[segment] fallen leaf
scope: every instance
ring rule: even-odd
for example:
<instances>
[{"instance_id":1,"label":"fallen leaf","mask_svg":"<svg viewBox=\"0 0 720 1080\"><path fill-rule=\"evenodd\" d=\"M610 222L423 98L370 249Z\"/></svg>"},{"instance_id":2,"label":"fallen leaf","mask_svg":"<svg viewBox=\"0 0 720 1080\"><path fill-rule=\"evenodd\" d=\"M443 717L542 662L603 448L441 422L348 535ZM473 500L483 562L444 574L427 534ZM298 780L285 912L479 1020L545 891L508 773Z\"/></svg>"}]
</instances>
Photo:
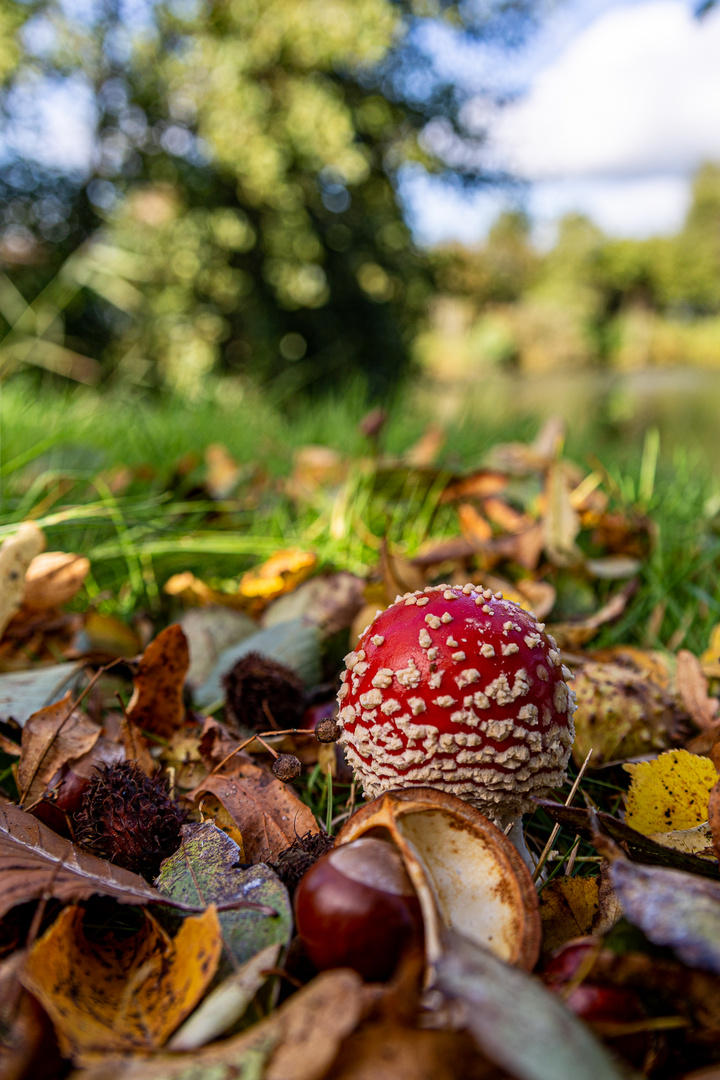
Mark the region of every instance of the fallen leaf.
<instances>
[{"instance_id":1,"label":"fallen leaf","mask_svg":"<svg viewBox=\"0 0 720 1080\"><path fill-rule=\"evenodd\" d=\"M315 445L307 445L297 449L294 454L293 472L286 486L292 498L304 500L312 498L318 490L338 487L346 476L347 466L338 452L330 447Z\"/></svg>"},{"instance_id":2,"label":"fallen leaf","mask_svg":"<svg viewBox=\"0 0 720 1080\"><path fill-rule=\"evenodd\" d=\"M386 596L389 603L393 602L397 596L410 592L423 589L426 583L425 576L414 563L392 552L389 547L387 540L383 539L380 551L380 567L384 583Z\"/></svg>"},{"instance_id":3,"label":"fallen leaf","mask_svg":"<svg viewBox=\"0 0 720 1080\"><path fill-rule=\"evenodd\" d=\"M311 811L298 797L292 789L275 778L270 771L250 763L241 763L234 766L231 776L217 774L207 777L190 796L195 800L205 791L215 794L231 815L242 833L246 858L251 862L272 861L299 836L304 835L307 831L318 832L319 827Z\"/></svg>"},{"instance_id":4,"label":"fallen leaf","mask_svg":"<svg viewBox=\"0 0 720 1080\"><path fill-rule=\"evenodd\" d=\"M4 719L12 719L22 726L30 716L62 694L69 684L74 683L81 673L81 667L76 663L63 663L24 671L7 673L0 675L0 716Z\"/></svg>"},{"instance_id":5,"label":"fallen leaf","mask_svg":"<svg viewBox=\"0 0 720 1080\"><path fill-rule=\"evenodd\" d=\"M246 614L219 605L186 611L179 622L187 639L190 660L186 681L190 687L200 685L207 679L224 650L243 641L257 631L257 624Z\"/></svg>"},{"instance_id":6,"label":"fallen leaf","mask_svg":"<svg viewBox=\"0 0 720 1080\"><path fill-rule=\"evenodd\" d=\"M213 606L234 609L244 609L248 607L248 599L237 592L224 592L212 587L189 571L184 571L171 576L164 584L163 591L174 598L182 604L186 606L203 608Z\"/></svg>"},{"instance_id":7,"label":"fallen leaf","mask_svg":"<svg viewBox=\"0 0 720 1080\"><path fill-rule=\"evenodd\" d=\"M617 618L622 614L630 598L638 588L638 581L633 579L620 590L612 596L602 607L592 614L576 620L550 624L547 629L556 639L561 649L576 650L594 637L600 627Z\"/></svg>"},{"instance_id":8,"label":"fallen leaf","mask_svg":"<svg viewBox=\"0 0 720 1080\"><path fill-rule=\"evenodd\" d=\"M708 826L710 830L713 848L717 859L720 863L720 780L718 780L712 788L709 796L708 809Z\"/></svg>"},{"instance_id":9,"label":"fallen leaf","mask_svg":"<svg viewBox=\"0 0 720 1080\"><path fill-rule=\"evenodd\" d=\"M27 805L31 805L42 795L48 783L63 765L82 756L90 751L100 736L102 730L85 714L72 708L73 692L69 690L63 699L40 710L29 717L23 729L17 781L22 800Z\"/></svg>"},{"instance_id":10,"label":"fallen leaf","mask_svg":"<svg viewBox=\"0 0 720 1080\"><path fill-rule=\"evenodd\" d=\"M498 494L508 487L509 479L504 471L493 469L480 469L466 476L451 480L444 489L440 500L441 504L452 502L460 499L477 498Z\"/></svg>"},{"instance_id":11,"label":"fallen leaf","mask_svg":"<svg viewBox=\"0 0 720 1080\"><path fill-rule=\"evenodd\" d=\"M173 902L153 888L140 876L88 853L70 841L60 837L31 814L10 803L0 804L0 867L3 877L3 887L0 893L0 919L15 905L46 896L62 901L84 900L95 894L112 897L121 903L133 904L164 903L184 909L183 905Z\"/></svg>"},{"instance_id":12,"label":"fallen leaf","mask_svg":"<svg viewBox=\"0 0 720 1080\"><path fill-rule=\"evenodd\" d=\"M604 835L621 844L634 860L643 863L678 869L696 875L717 879L720 875L719 867L713 862L693 854L687 854L661 845L633 829L609 814L595 811L593 817L587 809L572 806L568 807L550 800L533 798L534 802L545 810L552 820L564 827L574 834L579 833L586 838L591 839L595 830L593 822L596 820Z\"/></svg>"},{"instance_id":13,"label":"fallen leaf","mask_svg":"<svg viewBox=\"0 0 720 1080\"><path fill-rule=\"evenodd\" d=\"M456 508L461 531L464 538L476 549L482 548L493 537L493 530L486 518L482 516L471 503L462 503Z\"/></svg>"},{"instance_id":14,"label":"fallen leaf","mask_svg":"<svg viewBox=\"0 0 720 1080\"><path fill-rule=\"evenodd\" d=\"M390 1016L365 1022L344 1040L338 1056L332 1066L332 1080L460 1080L504 1080L505 1074L498 1071L481 1056L473 1040L467 1033L453 1030L425 1030L409 1026Z\"/></svg>"},{"instance_id":15,"label":"fallen leaf","mask_svg":"<svg viewBox=\"0 0 720 1080\"><path fill-rule=\"evenodd\" d=\"M707 648L700 657L701 665L718 665L720 662L720 622L714 626L710 636L710 640Z\"/></svg>"},{"instance_id":16,"label":"fallen leaf","mask_svg":"<svg viewBox=\"0 0 720 1080\"><path fill-rule=\"evenodd\" d=\"M488 519L503 532L511 534L519 534L525 532L532 524L531 519L525 514L518 511L503 499L496 496L485 497L482 503L483 509Z\"/></svg>"},{"instance_id":17,"label":"fallen leaf","mask_svg":"<svg viewBox=\"0 0 720 1080\"><path fill-rule=\"evenodd\" d=\"M267 601L286 592L290 592L313 572L317 565L317 556L313 553L293 548L276 552L267 560L259 566L248 571L242 576L239 587L240 594L249 599Z\"/></svg>"},{"instance_id":18,"label":"fallen leaf","mask_svg":"<svg viewBox=\"0 0 720 1080\"><path fill-rule=\"evenodd\" d=\"M228 498L234 491L242 475L242 468L234 459L225 446L221 444L211 444L206 447L204 456L206 469L205 476L205 485L211 498L217 500Z\"/></svg>"},{"instance_id":19,"label":"fallen leaf","mask_svg":"<svg viewBox=\"0 0 720 1080\"><path fill-rule=\"evenodd\" d=\"M717 720L720 703L717 698L708 695L708 680L702 669L701 661L687 650L680 650L677 655L676 684L686 709L699 729L703 731L709 730Z\"/></svg>"},{"instance_id":20,"label":"fallen leaf","mask_svg":"<svg viewBox=\"0 0 720 1080\"><path fill-rule=\"evenodd\" d=\"M230 953L233 968L244 963L269 945L288 946L292 930L292 914L287 890L274 872L263 864L246 869L239 869L240 850L237 844L211 822L185 824L182 829L183 838L179 849L163 863L155 884L160 893L182 903L197 908L213 903L222 908L239 901L262 904L275 911L275 915L239 908L222 909L219 917L224 947Z\"/></svg>"},{"instance_id":21,"label":"fallen leaf","mask_svg":"<svg viewBox=\"0 0 720 1080\"><path fill-rule=\"evenodd\" d=\"M343 1040L359 1024L367 991L358 975L345 969L322 973L295 994L268 1018L239 1035L196 1051L192 1055L160 1053L150 1058L107 1057L96 1065L71 1076L70 1080L208 1080L257 1080L261 1075L264 1080L319 1080L326 1077Z\"/></svg>"},{"instance_id":22,"label":"fallen leaf","mask_svg":"<svg viewBox=\"0 0 720 1080\"><path fill-rule=\"evenodd\" d=\"M0 1029L2 1033L0 1040L0 1075L5 1080L51 1080L63 1074L63 1067L51 1021L34 997L25 991L17 980L25 959L25 952L21 950L15 952L0 964Z\"/></svg>"},{"instance_id":23,"label":"fallen leaf","mask_svg":"<svg viewBox=\"0 0 720 1080\"><path fill-rule=\"evenodd\" d=\"M670 847L675 850L693 853L712 854L712 834L708 822L704 822L697 826L687 829L653 833L648 834L649 838L665 846Z\"/></svg>"},{"instance_id":24,"label":"fallen leaf","mask_svg":"<svg viewBox=\"0 0 720 1080\"><path fill-rule=\"evenodd\" d=\"M581 765L591 747L594 753L589 767L596 768L608 762L664 749L680 739L686 715L679 710L673 696L650 677L647 671L640 671L628 665L588 660L575 669L572 686L578 700L574 718L576 733L573 754L574 761Z\"/></svg>"},{"instance_id":25,"label":"fallen leaf","mask_svg":"<svg viewBox=\"0 0 720 1080\"><path fill-rule=\"evenodd\" d=\"M457 935L451 935L449 947L437 963L437 987L450 999L463 1004L465 1023L483 1052L519 1080L576 1080L580 1074L584 1080L620 1080L622 1073L604 1046L594 1037L589 1028L535 978L520 969L507 965L492 953Z\"/></svg>"},{"instance_id":26,"label":"fallen leaf","mask_svg":"<svg viewBox=\"0 0 720 1080\"><path fill-rule=\"evenodd\" d=\"M613 886L610 871L610 865L606 860L601 864L598 882L598 909L594 918L591 929L592 934L602 937L609 933L622 917L622 907Z\"/></svg>"},{"instance_id":27,"label":"fallen leaf","mask_svg":"<svg viewBox=\"0 0 720 1080\"><path fill-rule=\"evenodd\" d=\"M161 632L146 648L133 679L134 691L127 708L127 719L141 729L164 738L169 738L182 724L185 714L183 695L184 683L189 664L189 656L187 640L179 624L173 624Z\"/></svg>"},{"instance_id":28,"label":"fallen leaf","mask_svg":"<svg viewBox=\"0 0 720 1080\"><path fill-rule=\"evenodd\" d=\"M77 641L77 650L88 653L96 653L113 658L119 657L134 658L142 647L141 639L135 630L117 617L110 615L105 615L95 611L90 611L85 615L83 629Z\"/></svg>"},{"instance_id":29,"label":"fallen leaf","mask_svg":"<svg viewBox=\"0 0 720 1080\"><path fill-rule=\"evenodd\" d=\"M16 533L5 539L0 547L0 639L10 619L21 607L24 590L26 573L32 561L43 549L45 545L44 533L32 522L22 523Z\"/></svg>"},{"instance_id":30,"label":"fallen leaf","mask_svg":"<svg viewBox=\"0 0 720 1080\"><path fill-rule=\"evenodd\" d=\"M53 1020L63 1054L78 1061L91 1054L137 1049L155 1049L162 1046L202 997L214 975L222 948L222 939L216 909L212 905L201 915L185 918L175 938L171 942L153 919L147 918L142 928L128 939L108 937L101 942L87 940L83 931L84 908L71 906L63 910L55 922L30 951L22 976L23 985L38 999Z\"/></svg>"},{"instance_id":31,"label":"fallen leaf","mask_svg":"<svg viewBox=\"0 0 720 1080\"><path fill-rule=\"evenodd\" d=\"M277 965L281 944L272 944L263 949L248 960L234 973L208 994L196 1010L173 1036L168 1044L168 1049L175 1051L194 1050L210 1042L226 1032L239 1021L268 977L267 972Z\"/></svg>"},{"instance_id":32,"label":"fallen leaf","mask_svg":"<svg viewBox=\"0 0 720 1080\"><path fill-rule=\"evenodd\" d=\"M550 583L528 579L521 579L516 583L516 587L522 599L522 606L534 612L540 622L549 615L555 603L556 597L556 590Z\"/></svg>"},{"instance_id":33,"label":"fallen leaf","mask_svg":"<svg viewBox=\"0 0 720 1080\"><path fill-rule=\"evenodd\" d=\"M62 552L46 552L35 556L29 566L25 578L25 584L22 599L22 607L27 610L37 611L59 606L72 600L80 590L90 569L90 563L87 558L74 554Z\"/></svg>"},{"instance_id":34,"label":"fallen leaf","mask_svg":"<svg viewBox=\"0 0 720 1080\"><path fill-rule=\"evenodd\" d=\"M582 554L575 543L580 530L580 519L572 504L571 496L572 486L565 464L561 459L552 463L548 470L545 485L544 544L546 553L551 562L560 567L577 565L582 561Z\"/></svg>"},{"instance_id":35,"label":"fallen leaf","mask_svg":"<svg viewBox=\"0 0 720 1080\"><path fill-rule=\"evenodd\" d=\"M632 779L627 796L625 820L628 826L645 835L691 829L707 821L709 792L718 780L718 773L710 760L679 749L665 752L653 761L624 765Z\"/></svg>"},{"instance_id":36,"label":"fallen leaf","mask_svg":"<svg viewBox=\"0 0 720 1080\"><path fill-rule=\"evenodd\" d=\"M720 884L695 875L655 866L643 866L616 855L611 864L611 877L626 919L640 928L653 944L670 947L682 961L690 966L720 972ZM602 854L606 854L601 844L595 842Z\"/></svg>"},{"instance_id":37,"label":"fallen leaf","mask_svg":"<svg viewBox=\"0 0 720 1080\"><path fill-rule=\"evenodd\" d=\"M540 898L540 913L543 930L543 952L551 952L570 940L590 933L599 908L598 889L598 878L563 876L555 879L543 888Z\"/></svg>"},{"instance_id":38,"label":"fallen leaf","mask_svg":"<svg viewBox=\"0 0 720 1080\"><path fill-rule=\"evenodd\" d=\"M446 432L441 426L435 423L430 423L418 441L405 452L404 457L407 464L416 468L425 468L434 464L446 440Z\"/></svg>"},{"instance_id":39,"label":"fallen leaf","mask_svg":"<svg viewBox=\"0 0 720 1080\"><path fill-rule=\"evenodd\" d=\"M272 602L263 614L262 625L266 629L278 624L301 618L308 620L320 628L325 638L348 628L364 603L364 591L365 583L362 578L347 572L318 575L300 585L293 591Z\"/></svg>"},{"instance_id":40,"label":"fallen leaf","mask_svg":"<svg viewBox=\"0 0 720 1080\"><path fill-rule=\"evenodd\" d=\"M296 619L269 627L222 651L211 673L202 684L194 690L194 699L199 706L207 706L224 699L223 676L243 657L251 652L257 652L287 666L297 673L307 686L319 682L320 672L320 633L317 626L302 619Z\"/></svg>"}]
</instances>

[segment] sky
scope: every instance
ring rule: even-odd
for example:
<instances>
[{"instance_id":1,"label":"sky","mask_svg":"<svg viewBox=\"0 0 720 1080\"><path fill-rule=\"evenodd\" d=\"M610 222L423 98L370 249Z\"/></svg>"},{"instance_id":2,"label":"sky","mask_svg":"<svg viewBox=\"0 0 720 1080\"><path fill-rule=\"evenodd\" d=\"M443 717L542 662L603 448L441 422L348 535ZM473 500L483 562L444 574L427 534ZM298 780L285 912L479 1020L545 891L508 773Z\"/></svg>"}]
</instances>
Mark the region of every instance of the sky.
<instances>
[{"instance_id":1,"label":"sky","mask_svg":"<svg viewBox=\"0 0 720 1080\"><path fill-rule=\"evenodd\" d=\"M502 110L491 110L483 95L472 97L463 114L470 130L488 132L485 159L493 167L510 170L529 184L512 194L494 190L468 195L411 169L404 173L402 191L417 238L426 245L452 239L470 243L480 241L498 212L509 205L523 205L533 219L538 240L551 242L554 222L566 212L584 212L611 235L642 237L677 230L689 205L691 177L704 160L720 160L720 9L700 21L694 18L692 0L565 0L523 51L513 56L458 53L445 34L428 43L437 59L472 84L481 80L502 91L523 92ZM441 129L430 136L430 145L443 146Z\"/></svg>"}]
</instances>

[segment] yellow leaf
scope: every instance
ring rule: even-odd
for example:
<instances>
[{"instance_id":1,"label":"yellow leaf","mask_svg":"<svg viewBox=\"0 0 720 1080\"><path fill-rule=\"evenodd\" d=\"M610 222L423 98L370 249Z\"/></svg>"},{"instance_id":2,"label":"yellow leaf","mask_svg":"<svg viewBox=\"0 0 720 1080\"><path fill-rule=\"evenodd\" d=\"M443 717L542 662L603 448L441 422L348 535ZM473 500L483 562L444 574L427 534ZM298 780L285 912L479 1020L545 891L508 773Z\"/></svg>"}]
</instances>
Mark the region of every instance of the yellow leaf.
<instances>
[{"instance_id":1,"label":"yellow leaf","mask_svg":"<svg viewBox=\"0 0 720 1080\"><path fill-rule=\"evenodd\" d=\"M148 917L139 932L122 941L112 938L99 942L87 940L83 931L83 907L68 906L29 953L22 982L38 999L53 1020L63 1054L81 1060L98 1053L160 1048L201 999L214 975L222 949L222 934L214 904L200 916L186 918L173 941Z\"/></svg>"},{"instance_id":2,"label":"yellow leaf","mask_svg":"<svg viewBox=\"0 0 720 1080\"><path fill-rule=\"evenodd\" d=\"M624 765L625 769L631 773L632 779L627 798L626 822L629 826L646 835L691 829L707 821L709 794L718 779L717 771L709 759L692 754L685 750L671 750L662 754L654 761Z\"/></svg>"},{"instance_id":3,"label":"yellow leaf","mask_svg":"<svg viewBox=\"0 0 720 1080\"><path fill-rule=\"evenodd\" d=\"M540 913L543 931L543 952L551 952L567 941L590 933L594 918L599 908L598 878L561 877L553 881L543 889L540 899Z\"/></svg>"},{"instance_id":4,"label":"yellow leaf","mask_svg":"<svg viewBox=\"0 0 720 1080\"><path fill-rule=\"evenodd\" d=\"M266 562L244 574L241 580L239 590L242 595L249 598L267 600L291 591L311 574L317 563L317 555L297 549L289 549L275 552Z\"/></svg>"}]
</instances>

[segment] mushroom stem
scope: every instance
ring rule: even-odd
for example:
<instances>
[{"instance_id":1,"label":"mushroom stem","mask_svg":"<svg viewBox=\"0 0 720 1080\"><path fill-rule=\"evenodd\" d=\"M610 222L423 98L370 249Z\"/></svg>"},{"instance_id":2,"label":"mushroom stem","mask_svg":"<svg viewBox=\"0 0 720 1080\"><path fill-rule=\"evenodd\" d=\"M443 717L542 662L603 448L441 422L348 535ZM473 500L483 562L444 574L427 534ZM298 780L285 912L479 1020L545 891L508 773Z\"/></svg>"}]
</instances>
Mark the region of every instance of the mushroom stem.
<instances>
[{"instance_id":1,"label":"mushroom stem","mask_svg":"<svg viewBox=\"0 0 720 1080\"><path fill-rule=\"evenodd\" d=\"M530 852L525 839L522 815L510 820L506 819L503 821L496 820L495 823L503 831L520 855L531 874L534 875L538 862L537 857Z\"/></svg>"}]
</instances>

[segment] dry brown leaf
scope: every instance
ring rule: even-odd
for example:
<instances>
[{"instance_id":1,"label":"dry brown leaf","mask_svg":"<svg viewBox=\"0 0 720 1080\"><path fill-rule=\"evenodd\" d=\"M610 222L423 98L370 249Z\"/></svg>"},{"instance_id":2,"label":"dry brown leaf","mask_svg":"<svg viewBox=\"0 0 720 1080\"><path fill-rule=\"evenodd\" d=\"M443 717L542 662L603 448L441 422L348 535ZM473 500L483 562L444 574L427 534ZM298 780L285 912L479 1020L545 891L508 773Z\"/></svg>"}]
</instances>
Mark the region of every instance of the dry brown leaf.
<instances>
[{"instance_id":1,"label":"dry brown leaf","mask_svg":"<svg viewBox=\"0 0 720 1080\"><path fill-rule=\"evenodd\" d=\"M446 432L441 426L431 422L417 442L405 452L404 459L407 464L415 468L424 468L434 464L446 440Z\"/></svg>"},{"instance_id":2,"label":"dry brown leaf","mask_svg":"<svg viewBox=\"0 0 720 1080\"><path fill-rule=\"evenodd\" d=\"M145 649L134 678L134 692L127 708L128 720L143 730L168 739L182 724L185 714L183 695L184 682L189 665L189 654L187 640L180 624L173 624L161 632Z\"/></svg>"},{"instance_id":3,"label":"dry brown leaf","mask_svg":"<svg viewBox=\"0 0 720 1080\"><path fill-rule=\"evenodd\" d=\"M0 1056L0 1076L5 1080L49 1080L63 1074L63 1068L54 1033L50 1019L35 999L20 986L18 977L25 959L25 951L17 951L0 964Z\"/></svg>"},{"instance_id":4,"label":"dry brown leaf","mask_svg":"<svg viewBox=\"0 0 720 1080\"><path fill-rule=\"evenodd\" d=\"M94 1054L140 1049L155 1049L163 1045L202 997L214 975L222 949L222 933L214 904L201 915L185 918L175 938L170 940L154 920L147 917L143 927L129 938L117 939L111 936L100 942L87 940L83 931L84 908L68 906L29 953L22 977L23 985L38 999L53 1020L63 1054L80 1061Z\"/></svg>"},{"instance_id":5,"label":"dry brown leaf","mask_svg":"<svg viewBox=\"0 0 720 1080\"><path fill-rule=\"evenodd\" d=\"M380 564L388 603L392 603L396 597L410 591L422 590L427 582L421 570L411 561L391 552L386 538L382 542L380 553Z\"/></svg>"},{"instance_id":6,"label":"dry brown leaf","mask_svg":"<svg viewBox=\"0 0 720 1080\"><path fill-rule=\"evenodd\" d=\"M251 1075L262 1076L264 1080L319 1080L326 1077L342 1042L358 1025L369 990L354 972L346 969L321 973L263 1021L243 1033L193 1052L190 1064L187 1055L160 1053L150 1058L107 1056L96 1065L72 1076L69 1080L188 1080L188 1068L199 1078L212 1076L213 1080L238 1080L240 1063L253 1070Z\"/></svg>"},{"instance_id":7,"label":"dry brown leaf","mask_svg":"<svg viewBox=\"0 0 720 1080\"><path fill-rule=\"evenodd\" d=\"M343 1042L340 1052L332 1067L332 1080L459 1080L490 1080L507 1076L483 1058L468 1033L451 1030L424 1030L406 1026L389 1017L364 1023Z\"/></svg>"},{"instance_id":8,"label":"dry brown leaf","mask_svg":"<svg viewBox=\"0 0 720 1080\"><path fill-rule=\"evenodd\" d=\"M471 503L461 503L457 508L457 514L462 534L469 543L477 547L482 547L492 538L493 530L486 518L482 516Z\"/></svg>"},{"instance_id":9,"label":"dry brown leaf","mask_svg":"<svg viewBox=\"0 0 720 1080\"><path fill-rule=\"evenodd\" d=\"M524 532L532 525L532 520L525 514L518 511L503 499L495 496L484 498L482 505L487 518L501 530L506 533L517 534Z\"/></svg>"},{"instance_id":10,"label":"dry brown leaf","mask_svg":"<svg viewBox=\"0 0 720 1080\"><path fill-rule=\"evenodd\" d=\"M90 568L90 563L87 558L74 554L62 552L45 552L35 557L29 565L25 578L25 585L22 600L22 607L27 610L37 611L59 606L72 600L81 588Z\"/></svg>"},{"instance_id":11,"label":"dry brown leaf","mask_svg":"<svg viewBox=\"0 0 720 1080\"><path fill-rule=\"evenodd\" d=\"M580 521L579 516L573 507L571 498L572 484L563 460L553 462L548 470L545 484L544 545L548 558L556 565L561 567L576 565L582 561L582 554L575 543L580 530Z\"/></svg>"},{"instance_id":12,"label":"dry brown leaf","mask_svg":"<svg viewBox=\"0 0 720 1080\"><path fill-rule=\"evenodd\" d=\"M564 876L555 879L543 888L540 899L540 912L543 930L543 953L550 953L569 940L589 934L599 908L598 887L598 878Z\"/></svg>"},{"instance_id":13,"label":"dry brown leaf","mask_svg":"<svg viewBox=\"0 0 720 1080\"><path fill-rule=\"evenodd\" d=\"M461 499L478 498L498 494L507 488L509 479L504 471L489 469L480 469L467 476L452 480L445 488L440 500L443 504Z\"/></svg>"},{"instance_id":14,"label":"dry brown leaf","mask_svg":"<svg viewBox=\"0 0 720 1080\"><path fill-rule=\"evenodd\" d=\"M720 703L717 698L708 695L708 680L703 672L700 660L688 650L680 650L677 655L676 684L686 709L699 729L703 731L708 731L717 720Z\"/></svg>"},{"instance_id":15,"label":"dry brown leaf","mask_svg":"<svg viewBox=\"0 0 720 1080\"><path fill-rule=\"evenodd\" d=\"M610 932L610 931L622 917L622 907L613 886L610 871L610 864L604 860L600 869L598 893L598 909L592 923L591 934L602 937Z\"/></svg>"},{"instance_id":16,"label":"dry brown leaf","mask_svg":"<svg viewBox=\"0 0 720 1080\"><path fill-rule=\"evenodd\" d=\"M168 903L184 910L191 910L167 900L140 876L88 853L68 840L60 837L31 814L10 803L0 804L0 869L3 887L0 891L0 919L16 905L47 896L66 902L86 899L95 894L111 897L122 904Z\"/></svg>"},{"instance_id":17,"label":"dry brown leaf","mask_svg":"<svg viewBox=\"0 0 720 1080\"><path fill-rule=\"evenodd\" d=\"M505 546L506 557L517 562L520 566L529 571L533 571L538 567L545 543L545 530L542 522L536 522L523 531L512 537L511 542Z\"/></svg>"},{"instance_id":18,"label":"dry brown leaf","mask_svg":"<svg viewBox=\"0 0 720 1080\"><path fill-rule=\"evenodd\" d=\"M38 526L31 522L24 522L15 534L5 539L0 547L0 639L9 621L21 607L25 585L26 573L33 559L45 548L45 538Z\"/></svg>"},{"instance_id":19,"label":"dry brown leaf","mask_svg":"<svg viewBox=\"0 0 720 1080\"><path fill-rule=\"evenodd\" d=\"M221 444L210 444L205 450L205 486L211 498L217 500L228 498L234 491L242 474L242 468L234 459L225 446Z\"/></svg>"},{"instance_id":20,"label":"dry brown leaf","mask_svg":"<svg viewBox=\"0 0 720 1080\"><path fill-rule=\"evenodd\" d=\"M708 811L708 823L712 838L713 850L720 863L720 780L718 780L712 789L709 796Z\"/></svg>"},{"instance_id":21,"label":"dry brown leaf","mask_svg":"<svg viewBox=\"0 0 720 1080\"><path fill-rule=\"evenodd\" d=\"M61 700L36 712L27 721L22 731L21 754L18 766L18 785L24 804L31 805L40 798L49 782L63 765L88 753L100 737L101 728L79 710L71 710L75 692L69 691Z\"/></svg>"},{"instance_id":22,"label":"dry brown leaf","mask_svg":"<svg viewBox=\"0 0 720 1080\"><path fill-rule=\"evenodd\" d=\"M549 582L537 581L530 579L521 579L516 584L517 590L527 603L523 602L522 606L533 611L539 620L544 620L551 611L554 606L556 598L556 590Z\"/></svg>"},{"instance_id":23,"label":"dry brown leaf","mask_svg":"<svg viewBox=\"0 0 720 1080\"><path fill-rule=\"evenodd\" d=\"M211 792L221 801L241 831L246 858L251 862L272 861L299 836L304 835L307 831L318 832L319 827L310 809L301 802L291 787L280 782L269 771L254 764L240 763L233 766L232 775L210 775L191 795L196 801L203 792Z\"/></svg>"}]
</instances>

